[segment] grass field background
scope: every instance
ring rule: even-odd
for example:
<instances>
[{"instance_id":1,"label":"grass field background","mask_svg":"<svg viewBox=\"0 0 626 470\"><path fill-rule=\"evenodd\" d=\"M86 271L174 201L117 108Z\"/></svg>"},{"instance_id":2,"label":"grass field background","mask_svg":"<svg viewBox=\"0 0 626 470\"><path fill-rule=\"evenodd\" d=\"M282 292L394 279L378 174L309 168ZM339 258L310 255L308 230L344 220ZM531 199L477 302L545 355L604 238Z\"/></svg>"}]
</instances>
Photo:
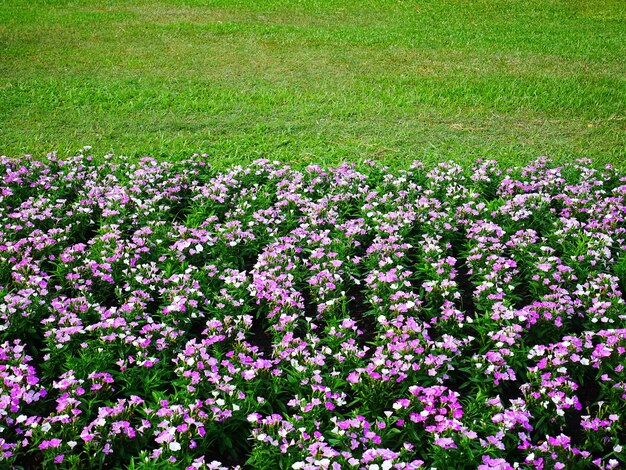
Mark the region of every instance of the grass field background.
<instances>
[{"instance_id":1,"label":"grass field background","mask_svg":"<svg viewBox=\"0 0 626 470\"><path fill-rule=\"evenodd\" d=\"M62 155L75 154L83 145L92 145L94 154L110 153L175 159L205 152L219 166L265 157L295 164L311 162L330 164L374 158L396 165L419 158L430 162L451 158L461 162L480 157L497 159L506 164L519 164L543 154L560 161L589 156L596 164L613 163L626 168L626 4L623 0L515 1L438 0L164 1L79 1L3 0L0 4L0 154L18 157L26 153L41 155L56 149Z\"/></svg>"}]
</instances>

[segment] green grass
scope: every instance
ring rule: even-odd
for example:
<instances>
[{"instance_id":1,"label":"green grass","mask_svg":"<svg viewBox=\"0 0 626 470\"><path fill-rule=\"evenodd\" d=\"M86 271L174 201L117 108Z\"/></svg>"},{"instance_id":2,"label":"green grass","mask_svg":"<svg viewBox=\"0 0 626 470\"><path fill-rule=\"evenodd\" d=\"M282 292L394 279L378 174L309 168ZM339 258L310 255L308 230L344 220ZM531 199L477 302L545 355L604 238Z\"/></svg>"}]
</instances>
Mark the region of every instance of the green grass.
<instances>
[{"instance_id":1,"label":"green grass","mask_svg":"<svg viewBox=\"0 0 626 470\"><path fill-rule=\"evenodd\" d=\"M428 161L452 158L459 161L481 157L500 159L504 164L519 164L544 154L561 161L582 157L626 167L626 33L626 3L622 0L311 0L105 1L1 0L0 5L0 153L15 157L28 153L40 155L55 149L62 155L74 154L84 145L93 145L93 153L180 158L203 152L219 165L265 157L297 164L310 161L324 163L375 158L397 165L418 158Z\"/></svg>"}]
</instances>

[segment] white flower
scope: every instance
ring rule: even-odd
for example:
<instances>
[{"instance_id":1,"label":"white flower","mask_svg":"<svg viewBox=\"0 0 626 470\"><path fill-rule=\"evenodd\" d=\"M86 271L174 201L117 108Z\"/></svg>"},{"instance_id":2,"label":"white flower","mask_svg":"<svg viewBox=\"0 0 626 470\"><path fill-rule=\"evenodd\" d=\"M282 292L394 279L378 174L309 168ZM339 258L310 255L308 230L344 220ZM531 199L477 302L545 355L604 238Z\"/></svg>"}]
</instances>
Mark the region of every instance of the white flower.
<instances>
[{"instance_id":1,"label":"white flower","mask_svg":"<svg viewBox=\"0 0 626 470\"><path fill-rule=\"evenodd\" d=\"M181 450L181 446L178 442L174 441L173 441L169 443L169 446L168 446L171 451L174 452Z\"/></svg>"}]
</instances>

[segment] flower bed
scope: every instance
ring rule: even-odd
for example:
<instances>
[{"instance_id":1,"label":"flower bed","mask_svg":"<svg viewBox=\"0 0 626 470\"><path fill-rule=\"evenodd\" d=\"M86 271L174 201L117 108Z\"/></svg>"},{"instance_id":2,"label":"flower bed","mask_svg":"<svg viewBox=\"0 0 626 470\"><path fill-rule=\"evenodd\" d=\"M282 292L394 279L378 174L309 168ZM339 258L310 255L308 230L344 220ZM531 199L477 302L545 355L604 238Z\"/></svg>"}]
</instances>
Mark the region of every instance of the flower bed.
<instances>
[{"instance_id":1,"label":"flower bed","mask_svg":"<svg viewBox=\"0 0 626 470\"><path fill-rule=\"evenodd\" d=\"M147 158L137 162L109 159L99 163L84 155L66 160L1 160L0 190L0 466L11 468L292 468L296 469L529 468L615 468L625 463L626 371L626 311L623 295L626 278L626 177L611 167L597 171L585 160L556 168L542 158L523 168L500 170L494 161L477 161L473 169L446 162L430 169L417 162L408 169L393 171L372 162L327 169L312 165L301 171L264 160L218 173L200 157L172 165Z\"/></svg>"}]
</instances>

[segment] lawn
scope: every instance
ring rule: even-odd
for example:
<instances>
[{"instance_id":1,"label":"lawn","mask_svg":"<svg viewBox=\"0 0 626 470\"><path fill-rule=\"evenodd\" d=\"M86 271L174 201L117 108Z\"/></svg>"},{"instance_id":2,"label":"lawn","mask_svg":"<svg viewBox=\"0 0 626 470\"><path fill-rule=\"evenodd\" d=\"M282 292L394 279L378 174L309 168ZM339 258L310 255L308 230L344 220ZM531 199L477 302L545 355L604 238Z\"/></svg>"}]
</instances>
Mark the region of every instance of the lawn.
<instances>
[{"instance_id":1,"label":"lawn","mask_svg":"<svg viewBox=\"0 0 626 470\"><path fill-rule=\"evenodd\" d=\"M626 6L622 0L538 1L401 0L199 1L81 1L3 0L0 6L0 153L15 158L27 153L42 156L55 149L61 156L74 155L83 145L91 145L96 156L111 153L140 157L147 155L174 160L205 152L212 163L222 168L233 162L248 162L261 157L297 165L312 161L327 164L373 158L399 167L417 158L429 163L449 158L466 163L478 157L494 158L506 165L523 164L542 154L561 162L589 156L597 164L612 163L624 167L626 82Z\"/></svg>"}]
</instances>

